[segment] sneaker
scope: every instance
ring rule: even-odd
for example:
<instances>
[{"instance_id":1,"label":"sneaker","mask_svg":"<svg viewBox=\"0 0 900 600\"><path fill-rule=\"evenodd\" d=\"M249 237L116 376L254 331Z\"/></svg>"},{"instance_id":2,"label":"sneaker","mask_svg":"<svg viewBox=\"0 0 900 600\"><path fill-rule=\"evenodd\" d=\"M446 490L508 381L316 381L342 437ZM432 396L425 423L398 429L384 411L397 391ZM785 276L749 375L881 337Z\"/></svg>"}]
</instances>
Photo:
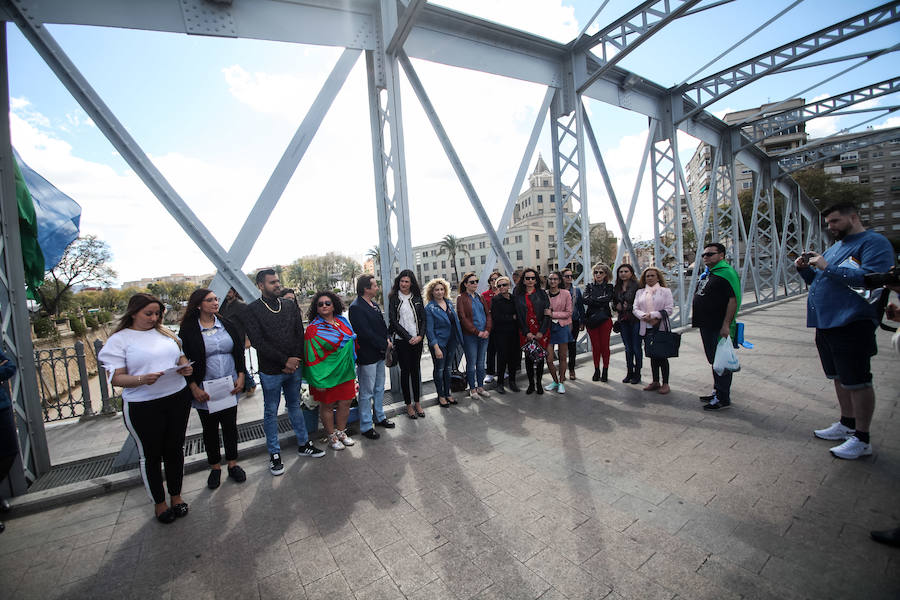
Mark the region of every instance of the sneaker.
<instances>
[{"instance_id":1,"label":"sneaker","mask_svg":"<svg viewBox=\"0 0 900 600\"><path fill-rule=\"evenodd\" d=\"M280 453L270 454L270 464L269 468L272 475L275 476L281 476L284 472L284 466L281 459Z\"/></svg>"},{"instance_id":2,"label":"sneaker","mask_svg":"<svg viewBox=\"0 0 900 600\"><path fill-rule=\"evenodd\" d=\"M855 431L854 429L846 427L841 422L834 422L827 428L818 430L814 430L814 436L821 439L828 440L845 440L854 435Z\"/></svg>"},{"instance_id":3,"label":"sneaker","mask_svg":"<svg viewBox=\"0 0 900 600\"><path fill-rule=\"evenodd\" d=\"M565 394L566 392L564 384L560 382L557 388L557 392L560 394Z\"/></svg>"},{"instance_id":4,"label":"sneaker","mask_svg":"<svg viewBox=\"0 0 900 600\"><path fill-rule=\"evenodd\" d=\"M372 440L376 440L380 438L380 434L373 428L373 429L368 430L361 433L361 435L367 438Z\"/></svg>"},{"instance_id":5,"label":"sneaker","mask_svg":"<svg viewBox=\"0 0 900 600\"><path fill-rule=\"evenodd\" d=\"M305 445L298 447L298 452L299 456L316 458L324 456L325 452L313 445L312 441L308 441Z\"/></svg>"},{"instance_id":6,"label":"sneaker","mask_svg":"<svg viewBox=\"0 0 900 600\"><path fill-rule=\"evenodd\" d=\"M375 421L373 425L389 429L395 428L396 427L395 423L386 418L381 421Z\"/></svg>"},{"instance_id":7,"label":"sneaker","mask_svg":"<svg viewBox=\"0 0 900 600\"><path fill-rule=\"evenodd\" d=\"M704 403L709 403L716 397L714 393L710 395L705 396L701 396L700 395L699 400Z\"/></svg>"},{"instance_id":8,"label":"sneaker","mask_svg":"<svg viewBox=\"0 0 900 600\"><path fill-rule=\"evenodd\" d=\"M710 403L703 406L703 410L712 411L722 410L727 409L731 407L730 402L721 401L717 398L714 398Z\"/></svg>"},{"instance_id":9,"label":"sneaker","mask_svg":"<svg viewBox=\"0 0 900 600\"><path fill-rule=\"evenodd\" d=\"M336 434L338 438L344 446L353 446L356 442L348 435L347 435L346 431L337 431Z\"/></svg>"},{"instance_id":10,"label":"sneaker","mask_svg":"<svg viewBox=\"0 0 900 600\"><path fill-rule=\"evenodd\" d=\"M480 397L488 397L491 395L483 388L477 388L477 391Z\"/></svg>"},{"instance_id":11,"label":"sneaker","mask_svg":"<svg viewBox=\"0 0 900 600\"><path fill-rule=\"evenodd\" d=\"M560 385L560 384L556 382L552 382L543 388L547 391L557 391Z\"/></svg>"},{"instance_id":12,"label":"sneaker","mask_svg":"<svg viewBox=\"0 0 900 600\"><path fill-rule=\"evenodd\" d=\"M484 376L484 383L492 383L495 379L496 378L492 375L488 374Z\"/></svg>"},{"instance_id":13,"label":"sneaker","mask_svg":"<svg viewBox=\"0 0 900 600\"><path fill-rule=\"evenodd\" d=\"M872 448L871 444L865 443L858 439L855 435L851 435L845 442L838 446L831 448L830 451L834 456L842 459L851 460L864 456L872 455Z\"/></svg>"},{"instance_id":14,"label":"sneaker","mask_svg":"<svg viewBox=\"0 0 900 600\"><path fill-rule=\"evenodd\" d=\"M241 483L246 481L246 473L239 465L235 465L235 466L227 468L228 473L228 477L237 483Z\"/></svg>"},{"instance_id":15,"label":"sneaker","mask_svg":"<svg viewBox=\"0 0 900 600\"><path fill-rule=\"evenodd\" d=\"M481 398L481 397L477 391L473 389L469 389L469 397L473 400L477 400Z\"/></svg>"},{"instance_id":16,"label":"sneaker","mask_svg":"<svg viewBox=\"0 0 900 600\"><path fill-rule=\"evenodd\" d=\"M345 446L338 437L336 432L329 436L329 444L332 449L337 451L344 450Z\"/></svg>"}]
</instances>

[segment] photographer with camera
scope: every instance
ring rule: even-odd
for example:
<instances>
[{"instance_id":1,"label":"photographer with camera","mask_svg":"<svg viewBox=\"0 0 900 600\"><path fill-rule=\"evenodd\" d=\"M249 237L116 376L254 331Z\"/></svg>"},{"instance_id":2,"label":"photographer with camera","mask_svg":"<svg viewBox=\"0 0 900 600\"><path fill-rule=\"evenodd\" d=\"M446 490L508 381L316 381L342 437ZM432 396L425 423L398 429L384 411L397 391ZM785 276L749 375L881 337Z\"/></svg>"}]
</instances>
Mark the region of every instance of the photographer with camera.
<instances>
[{"instance_id":1,"label":"photographer with camera","mask_svg":"<svg viewBox=\"0 0 900 600\"><path fill-rule=\"evenodd\" d=\"M817 438L844 442L829 450L835 456L845 460L873 454L869 435L875 400L869 359L877 353L875 332L880 319L875 306L868 301L864 286L864 275L872 273L884 273L893 267L893 248L883 235L864 229L854 204L839 203L822 212L827 228L836 241L823 255L813 252L804 252L795 262L798 272L809 286L807 326L816 328L815 341L826 378L833 380L840 408L840 420L827 428L813 431Z\"/></svg>"}]
</instances>

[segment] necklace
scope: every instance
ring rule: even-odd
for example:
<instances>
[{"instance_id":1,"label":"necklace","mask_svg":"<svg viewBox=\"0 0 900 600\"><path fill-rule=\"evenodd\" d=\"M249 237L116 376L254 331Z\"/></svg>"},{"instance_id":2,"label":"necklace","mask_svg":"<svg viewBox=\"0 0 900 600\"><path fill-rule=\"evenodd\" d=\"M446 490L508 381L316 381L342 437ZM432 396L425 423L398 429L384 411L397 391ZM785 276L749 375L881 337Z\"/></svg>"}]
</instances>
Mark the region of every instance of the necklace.
<instances>
[{"instance_id":1,"label":"necklace","mask_svg":"<svg viewBox=\"0 0 900 600\"><path fill-rule=\"evenodd\" d=\"M278 298L278 309L274 310L270 307L269 307L264 298L260 298L263 304L268 310L274 314L278 314L281 310L282 307L282 303L281 298Z\"/></svg>"}]
</instances>

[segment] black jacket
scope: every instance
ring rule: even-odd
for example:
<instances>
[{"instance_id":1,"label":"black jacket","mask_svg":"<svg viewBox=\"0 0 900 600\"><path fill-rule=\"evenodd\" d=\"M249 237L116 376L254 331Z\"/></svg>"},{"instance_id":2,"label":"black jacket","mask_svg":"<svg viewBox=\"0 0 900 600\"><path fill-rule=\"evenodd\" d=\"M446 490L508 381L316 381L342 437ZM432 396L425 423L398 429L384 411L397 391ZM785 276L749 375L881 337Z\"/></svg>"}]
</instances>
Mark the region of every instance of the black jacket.
<instances>
[{"instance_id":1,"label":"black jacket","mask_svg":"<svg viewBox=\"0 0 900 600\"><path fill-rule=\"evenodd\" d=\"M514 295L507 299L500 294L496 294L491 301L492 333L507 334L517 333L519 329L518 317L516 307L516 301Z\"/></svg>"},{"instance_id":2,"label":"black jacket","mask_svg":"<svg viewBox=\"0 0 900 600\"><path fill-rule=\"evenodd\" d=\"M400 325L399 318L400 299L399 294L389 296L389 333L407 342L412 336ZM426 327L426 318L423 300L421 296L414 295L410 298L414 311L417 328L416 336L424 338Z\"/></svg>"},{"instance_id":3,"label":"black jacket","mask_svg":"<svg viewBox=\"0 0 900 600\"><path fill-rule=\"evenodd\" d=\"M348 312L349 319L354 331L357 335L357 363L361 365L373 364L384 359L388 341L388 332L381 309L376 302L374 308L367 303L360 295L350 305Z\"/></svg>"},{"instance_id":4,"label":"black jacket","mask_svg":"<svg viewBox=\"0 0 900 600\"><path fill-rule=\"evenodd\" d=\"M536 289L530 296L534 312L539 321L540 325L539 331L545 336L549 334L551 319L549 315L544 314L546 310L550 308L550 302L549 297L545 291L541 289ZM530 331L527 325L527 306L525 293L514 295L519 328L523 335L527 335Z\"/></svg>"},{"instance_id":5,"label":"black jacket","mask_svg":"<svg viewBox=\"0 0 900 600\"><path fill-rule=\"evenodd\" d=\"M288 358L293 357L303 360L305 332L301 314L294 302L285 298L280 299L278 312L274 312L265 306L263 298L258 298L242 311L238 320L243 327L256 351L258 359L259 371L265 374L278 375L282 373Z\"/></svg>"},{"instance_id":6,"label":"black jacket","mask_svg":"<svg viewBox=\"0 0 900 600\"><path fill-rule=\"evenodd\" d=\"M607 282L600 284L592 283L587 284L583 293L582 300L583 304L586 308L585 315L585 319L587 323L591 323L596 319L598 324L593 326L598 326L603 320L611 318L610 302L614 299L614 286Z\"/></svg>"},{"instance_id":7,"label":"black jacket","mask_svg":"<svg viewBox=\"0 0 900 600\"><path fill-rule=\"evenodd\" d=\"M185 377L187 383L202 383L206 373L206 358L205 345L198 320L189 318L180 329L178 334L182 341L184 354L189 360L194 361L192 374ZM245 358L245 334L239 326L226 318L219 316L218 318L234 342L232 353L237 373L246 373Z\"/></svg>"}]
</instances>

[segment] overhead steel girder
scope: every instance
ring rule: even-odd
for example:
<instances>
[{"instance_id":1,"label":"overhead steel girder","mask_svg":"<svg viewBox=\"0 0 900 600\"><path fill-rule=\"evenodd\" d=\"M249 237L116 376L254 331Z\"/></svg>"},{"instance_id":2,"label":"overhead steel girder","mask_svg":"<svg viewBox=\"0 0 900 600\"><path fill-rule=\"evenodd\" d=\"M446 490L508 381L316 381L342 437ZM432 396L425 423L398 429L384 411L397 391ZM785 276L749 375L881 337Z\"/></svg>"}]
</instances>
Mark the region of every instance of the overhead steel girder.
<instances>
[{"instance_id":1,"label":"overhead steel girder","mask_svg":"<svg viewBox=\"0 0 900 600\"><path fill-rule=\"evenodd\" d=\"M773 156L773 160L778 162L782 166L782 170L778 177L782 177L851 150L859 149L880 143L900 140L900 127L883 130L879 130L847 140L831 143L826 142L813 147L803 146L796 150L779 154Z\"/></svg>"},{"instance_id":2,"label":"overhead steel girder","mask_svg":"<svg viewBox=\"0 0 900 600\"><path fill-rule=\"evenodd\" d=\"M1 4L14 19L17 26L61 82L94 122L104 135L165 208L219 271L223 273L230 286L247 298L253 297L257 292L240 270L241 265L234 264L200 219L194 214L94 90L45 28L33 21L27 11L23 13L10 0L3 0Z\"/></svg>"},{"instance_id":3,"label":"overhead steel girder","mask_svg":"<svg viewBox=\"0 0 900 600\"><path fill-rule=\"evenodd\" d=\"M900 91L900 77L894 77L869 86L864 86L848 92L834 96L796 108L786 110L741 123L733 126L741 131L747 138L744 147L757 143L769 137L810 120L830 114L861 102L874 99L884 95Z\"/></svg>"},{"instance_id":4,"label":"overhead steel girder","mask_svg":"<svg viewBox=\"0 0 900 600\"><path fill-rule=\"evenodd\" d=\"M598 32L577 42L574 47L574 52L585 52L600 47L602 66L590 75L585 81L578 84L577 92L581 93L611 68L667 24L683 15L691 8L700 2L700 0L648 0L630 11L620 18L606 26Z\"/></svg>"},{"instance_id":5,"label":"overhead steel girder","mask_svg":"<svg viewBox=\"0 0 900 600\"><path fill-rule=\"evenodd\" d=\"M783 67L793 63L822 50L881 27L900 21L900 1L893 1L867 11L789 43L695 82L678 87L674 90L683 94L694 106L682 116L681 120L691 117L717 101L760 78L779 71Z\"/></svg>"},{"instance_id":6,"label":"overhead steel girder","mask_svg":"<svg viewBox=\"0 0 900 600\"><path fill-rule=\"evenodd\" d=\"M411 0L401 16L399 16L397 26L386 48L386 54L391 55L395 55L400 48L402 48L415 22L416 16L425 5L427 0Z\"/></svg>"}]
</instances>

